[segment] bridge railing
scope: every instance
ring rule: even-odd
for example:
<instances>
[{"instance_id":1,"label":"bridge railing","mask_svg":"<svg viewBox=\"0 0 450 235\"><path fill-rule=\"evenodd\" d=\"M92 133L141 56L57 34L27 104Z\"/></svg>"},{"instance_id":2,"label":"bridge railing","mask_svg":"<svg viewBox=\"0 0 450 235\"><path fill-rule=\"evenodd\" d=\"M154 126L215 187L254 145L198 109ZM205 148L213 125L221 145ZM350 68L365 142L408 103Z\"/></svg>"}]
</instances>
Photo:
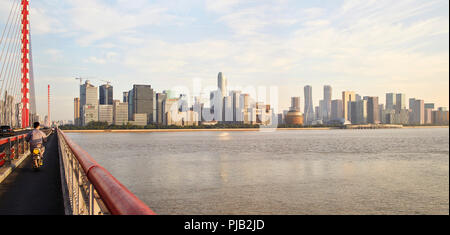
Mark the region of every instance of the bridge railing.
<instances>
[{"instance_id":1,"label":"bridge railing","mask_svg":"<svg viewBox=\"0 0 450 235\"><path fill-rule=\"evenodd\" d=\"M1 167L8 164L13 160L17 159L22 155L27 154L29 150L29 145L25 140L25 136L27 135L18 135L12 137L4 138L0 139L0 167Z\"/></svg>"},{"instance_id":2,"label":"bridge railing","mask_svg":"<svg viewBox=\"0 0 450 235\"><path fill-rule=\"evenodd\" d=\"M65 197L69 198L68 202L70 209L67 213L77 215L102 215L106 214L119 215L154 215L155 213L144 203L133 194L105 169L101 166L85 151L70 139L65 133L58 129L58 138L60 154L61 172L64 174L62 178Z\"/></svg>"}]
</instances>

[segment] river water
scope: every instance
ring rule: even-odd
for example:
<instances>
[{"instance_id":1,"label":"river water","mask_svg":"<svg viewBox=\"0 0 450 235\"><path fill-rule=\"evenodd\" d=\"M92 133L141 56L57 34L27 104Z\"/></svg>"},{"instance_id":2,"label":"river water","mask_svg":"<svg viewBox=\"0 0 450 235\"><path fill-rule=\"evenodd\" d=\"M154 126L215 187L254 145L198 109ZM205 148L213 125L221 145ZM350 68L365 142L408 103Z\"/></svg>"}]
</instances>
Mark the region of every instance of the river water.
<instances>
[{"instance_id":1,"label":"river water","mask_svg":"<svg viewBox=\"0 0 450 235\"><path fill-rule=\"evenodd\" d=\"M158 214L445 214L449 215L449 128L431 128L427 129L333 130L292 130L269 132L193 132L159 133L70 133L69 136Z\"/></svg>"}]
</instances>

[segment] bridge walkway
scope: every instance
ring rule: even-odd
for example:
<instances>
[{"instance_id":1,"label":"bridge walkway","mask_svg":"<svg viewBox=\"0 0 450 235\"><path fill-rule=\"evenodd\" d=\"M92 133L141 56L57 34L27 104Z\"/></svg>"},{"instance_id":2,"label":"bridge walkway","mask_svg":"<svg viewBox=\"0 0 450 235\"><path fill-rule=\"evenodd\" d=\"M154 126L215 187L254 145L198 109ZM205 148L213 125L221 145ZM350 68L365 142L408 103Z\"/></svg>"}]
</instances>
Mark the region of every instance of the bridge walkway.
<instances>
[{"instance_id":1,"label":"bridge walkway","mask_svg":"<svg viewBox=\"0 0 450 235\"><path fill-rule=\"evenodd\" d=\"M31 158L29 157L8 176L0 185L0 215L64 215L64 203L61 189L58 144L58 139L56 134L52 134L45 145L46 149L44 155L44 164L40 171L34 171L31 166Z\"/></svg>"}]
</instances>

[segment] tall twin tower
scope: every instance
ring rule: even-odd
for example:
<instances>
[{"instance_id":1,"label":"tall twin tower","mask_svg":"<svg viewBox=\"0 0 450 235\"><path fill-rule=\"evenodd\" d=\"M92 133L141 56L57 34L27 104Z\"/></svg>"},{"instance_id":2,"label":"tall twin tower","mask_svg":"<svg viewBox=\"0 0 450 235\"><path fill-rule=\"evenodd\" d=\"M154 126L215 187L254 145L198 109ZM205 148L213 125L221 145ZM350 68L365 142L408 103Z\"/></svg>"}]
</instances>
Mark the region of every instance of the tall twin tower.
<instances>
[{"instance_id":1,"label":"tall twin tower","mask_svg":"<svg viewBox=\"0 0 450 235\"><path fill-rule=\"evenodd\" d=\"M317 119L320 119L324 121L329 121L331 118L331 113L332 93L332 87L328 85L324 85L324 99L319 101L321 102L320 103L316 111L313 104L312 91L312 87L308 85L304 87L305 106L304 111L305 122L306 124L310 124Z\"/></svg>"},{"instance_id":2,"label":"tall twin tower","mask_svg":"<svg viewBox=\"0 0 450 235\"><path fill-rule=\"evenodd\" d=\"M225 76L224 77L221 71L218 75L218 87L221 92L222 96L223 97L227 95L227 80Z\"/></svg>"}]
</instances>

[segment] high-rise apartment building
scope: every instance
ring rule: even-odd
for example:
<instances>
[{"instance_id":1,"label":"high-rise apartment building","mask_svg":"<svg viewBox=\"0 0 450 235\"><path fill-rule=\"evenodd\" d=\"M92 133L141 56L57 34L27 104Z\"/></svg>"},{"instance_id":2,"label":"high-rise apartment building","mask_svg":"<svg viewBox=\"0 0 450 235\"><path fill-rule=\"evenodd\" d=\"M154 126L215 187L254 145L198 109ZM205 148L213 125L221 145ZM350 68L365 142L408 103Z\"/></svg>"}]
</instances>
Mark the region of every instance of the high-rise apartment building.
<instances>
[{"instance_id":1,"label":"high-rise apartment building","mask_svg":"<svg viewBox=\"0 0 450 235\"><path fill-rule=\"evenodd\" d=\"M437 111L433 111L432 115L433 123L433 124L438 125L449 125L449 111L445 108L440 107Z\"/></svg>"},{"instance_id":2,"label":"high-rise apartment building","mask_svg":"<svg viewBox=\"0 0 450 235\"><path fill-rule=\"evenodd\" d=\"M242 122L245 124L250 124L251 120L250 119L249 113L250 105L250 95L248 94L241 94L240 99L240 105L242 112Z\"/></svg>"},{"instance_id":3,"label":"high-rise apartment building","mask_svg":"<svg viewBox=\"0 0 450 235\"><path fill-rule=\"evenodd\" d=\"M350 102L356 101L356 97L355 92L349 91L344 91L342 94L343 110L343 114L342 119L343 117L346 121L347 120L351 121L351 116L349 112L349 108Z\"/></svg>"},{"instance_id":4,"label":"high-rise apartment building","mask_svg":"<svg viewBox=\"0 0 450 235\"><path fill-rule=\"evenodd\" d=\"M429 108L425 108L424 111L424 124L432 124L433 122L432 115L433 109Z\"/></svg>"},{"instance_id":5,"label":"high-rise apartment building","mask_svg":"<svg viewBox=\"0 0 450 235\"><path fill-rule=\"evenodd\" d=\"M343 118L343 101L341 100L332 100L331 105L331 116L330 121L332 120L336 120L342 118Z\"/></svg>"},{"instance_id":6,"label":"high-rise apartment building","mask_svg":"<svg viewBox=\"0 0 450 235\"><path fill-rule=\"evenodd\" d=\"M98 91L97 87L93 86L88 79L87 81L86 79L85 84L84 84L80 86L80 109L81 125L86 125L91 121L98 121Z\"/></svg>"},{"instance_id":7,"label":"high-rise apartment building","mask_svg":"<svg viewBox=\"0 0 450 235\"><path fill-rule=\"evenodd\" d=\"M223 121L227 123L229 123L233 122L233 100L232 96L225 96L223 100L224 110L223 117Z\"/></svg>"},{"instance_id":8,"label":"high-rise apartment building","mask_svg":"<svg viewBox=\"0 0 450 235\"><path fill-rule=\"evenodd\" d=\"M167 98L167 94L165 93L157 93L156 96L156 123L162 125L163 123L163 119L164 115L163 110L163 103Z\"/></svg>"},{"instance_id":9,"label":"high-rise apartment building","mask_svg":"<svg viewBox=\"0 0 450 235\"><path fill-rule=\"evenodd\" d=\"M305 99L304 112L305 122L307 125L311 124L314 120L315 119L313 102L312 95L312 87L308 85L304 87L304 95Z\"/></svg>"},{"instance_id":10,"label":"high-rise apartment building","mask_svg":"<svg viewBox=\"0 0 450 235\"><path fill-rule=\"evenodd\" d=\"M416 99L414 98L410 98L409 101L409 109L412 110L414 109Z\"/></svg>"},{"instance_id":11,"label":"high-rise apartment building","mask_svg":"<svg viewBox=\"0 0 450 235\"><path fill-rule=\"evenodd\" d=\"M386 123L386 115L384 115L384 111L387 109L384 108L384 104L379 104L378 113L379 116L378 119L380 122L381 123ZM394 111L395 114L395 110L391 110Z\"/></svg>"},{"instance_id":12,"label":"high-rise apartment building","mask_svg":"<svg viewBox=\"0 0 450 235\"><path fill-rule=\"evenodd\" d=\"M107 84L106 84L99 87L100 94L99 99L99 104L102 105L113 105L113 88L111 85Z\"/></svg>"},{"instance_id":13,"label":"high-rise apartment building","mask_svg":"<svg viewBox=\"0 0 450 235\"><path fill-rule=\"evenodd\" d=\"M232 91L231 94L232 100L233 118L233 122L237 123L242 121L242 111L240 103L241 99L240 100L241 94L241 92L239 91Z\"/></svg>"},{"instance_id":14,"label":"high-rise apartment building","mask_svg":"<svg viewBox=\"0 0 450 235\"><path fill-rule=\"evenodd\" d=\"M412 119L412 124L418 125L422 125L425 124L425 114L424 101L415 99L415 100L412 112L413 120Z\"/></svg>"},{"instance_id":15,"label":"high-rise apartment building","mask_svg":"<svg viewBox=\"0 0 450 235\"><path fill-rule=\"evenodd\" d=\"M88 79L87 81L86 79L85 84L84 84L80 86L80 106L87 105L85 104L94 105L98 105L98 91L97 87L93 86Z\"/></svg>"},{"instance_id":16,"label":"high-rise apartment building","mask_svg":"<svg viewBox=\"0 0 450 235\"><path fill-rule=\"evenodd\" d=\"M407 109L406 108L406 95L404 94L399 93L397 94L396 95L396 110L398 114L401 110Z\"/></svg>"},{"instance_id":17,"label":"high-rise apartment building","mask_svg":"<svg viewBox=\"0 0 450 235\"><path fill-rule=\"evenodd\" d=\"M372 124L378 124L380 123L379 116L379 101L378 97L367 97L367 123Z\"/></svg>"},{"instance_id":18,"label":"high-rise apartment building","mask_svg":"<svg viewBox=\"0 0 450 235\"><path fill-rule=\"evenodd\" d=\"M323 111L323 118L324 122L326 122L330 120L331 116L331 110L332 92L332 87L328 85L325 85L324 88L324 107L322 113Z\"/></svg>"},{"instance_id":19,"label":"high-rise apartment building","mask_svg":"<svg viewBox=\"0 0 450 235\"><path fill-rule=\"evenodd\" d=\"M129 121L128 116L128 103L122 103L118 100L114 100L113 103L113 124L116 125L126 125L128 122Z\"/></svg>"},{"instance_id":20,"label":"high-rise apartment building","mask_svg":"<svg viewBox=\"0 0 450 235\"><path fill-rule=\"evenodd\" d=\"M203 113L204 105L201 101L201 97L197 96L195 97L194 98L194 104L192 108L192 112L193 111L198 114L198 119L199 122L203 121ZM210 118L208 114L208 119Z\"/></svg>"},{"instance_id":21,"label":"high-rise apartment building","mask_svg":"<svg viewBox=\"0 0 450 235\"><path fill-rule=\"evenodd\" d=\"M396 99L397 97L395 93L387 93L386 96L386 110L395 110L395 109L397 105Z\"/></svg>"},{"instance_id":22,"label":"high-rise apartment building","mask_svg":"<svg viewBox=\"0 0 450 235\"><path fill-rule=\"evenodd\" d=\"M153 102L154 92L150 85L133 85L133 89L129 91L128 96L129 114L132 118L130 119L132 120L134 114L147 114L147 124L152 123L153 121L153 113L154 111L153 106ZM140 119L143 116L139 116Z\"/></svg>"},{"instance_id":23,"label":"high-rise apartment building","mask_svg":"<svg viewBox=\"0 0 450 235\"><path fill-rule=\"evenodd\" d=\"M164 100L163 101L162 105L163 111L162 110L163 116L163 125L171 125L168 123L172 123L172 116L174 116L170 114L176 114L179 110L179 98L170 99L168 98Z\"/></svg>"},{"instance_id":24,"label":"high-rise apartment building","mask_svg":"<svg viewBox=\"0 0 450 235\"><path fill-rule=\"evenodd\" d=\"M213 112L214 121L220 122L223 121L223 95L222 97L221 92L219 89L215 91L210 92L210 106L211 112Z\"/></svg>"},{"instance_id":25,"label":"high-rise apartment building","mask_svg":"<svg viewBox=\"0 0 450 235\"><path fill-rule=\"evenodd\" d=\"M356 101L350 102L350 109L351 119L352 124L366 124L367 122L367 100L358 100L360 101Z\"/></svg>"}]
</instances>

